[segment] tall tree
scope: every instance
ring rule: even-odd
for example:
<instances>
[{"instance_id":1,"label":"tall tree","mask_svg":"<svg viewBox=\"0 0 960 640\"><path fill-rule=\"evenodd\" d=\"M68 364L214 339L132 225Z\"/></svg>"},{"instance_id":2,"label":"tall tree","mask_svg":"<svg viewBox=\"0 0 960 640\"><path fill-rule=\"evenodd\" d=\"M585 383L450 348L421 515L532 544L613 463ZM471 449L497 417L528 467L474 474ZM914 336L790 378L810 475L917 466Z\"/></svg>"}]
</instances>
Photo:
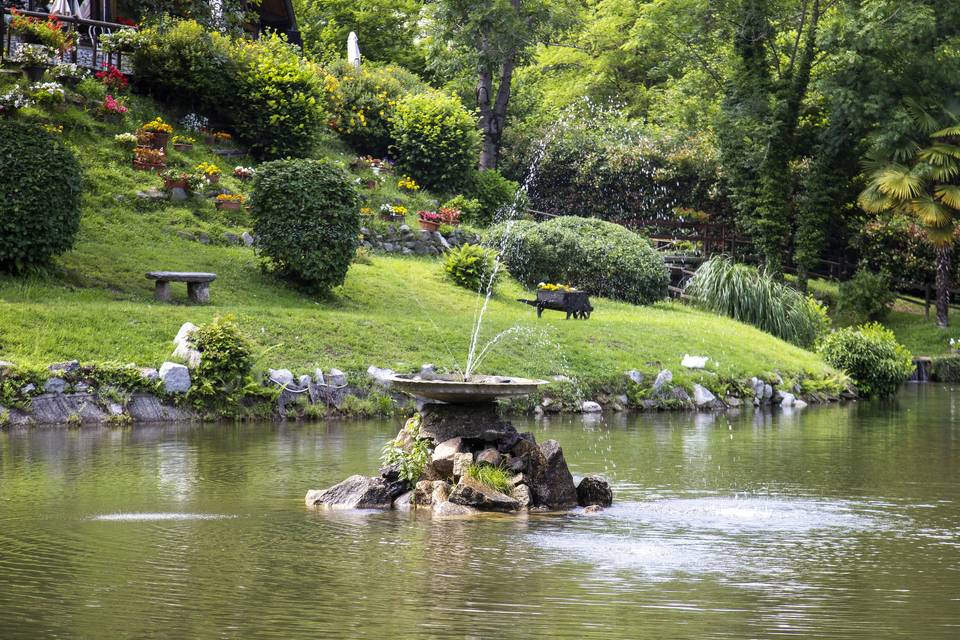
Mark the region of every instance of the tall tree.
<instances>
[{"instance_id":1,"label":"tall tree","mask_svg":"<svg viewBox=\"0 0 960 640\"><path fill-rule=\"evenodd\" d=\"M530 59L538 44L547 44L570 25L576 14L571 0L439 0L434 5L435 11L432 21L436 34L436 41L453 49L470 61L476 70L476 85L475 92L482 142L479 164L480 169L491 169L497 166L503 131L506 123L514 73L518 67Z\"/></svg>"},{"instance_id":2,"label":"tall tree","mask_svg":"<svg viewBox=\"0 0 960 640\"><path fill-rule=\"evenodd\" d=\"M929 242L935 247L937 254L936 277L936 291L937 325L947 327L950 289L950 277L955 225L960 216L960 128L952 114L946 113L951 126L940 128L944 123L936 105L925 105L910 99L903 107L914 127L913 135L905 136L895 146L881 145L866 160L868 183L858 200L861 207L869 213L897 212L915 216L925 228Z\"/></svg>"},{"instance_id":3,"label":"tall tree","mask_svg":"<svg viewBox=\"0 0 960 640\"><path fill-rule=\"evenodd\" d=\"M720 141L729 183L742 227L748 232L761 253L768 269L777 273L781 270L791 232L791 200L793 185L789 178L791 162L798 156L797 131L803 103L809 89L812 65L817 51L817 36L821 15L821 0L800 0L792 19L779 17L779 30L774 24L775 15L769 0L739 0L732 19L738 25L734 37L734 70L724 99ZM780 47L785 41L789 43L786 52L781 53ZM790 38L783 37L784 30L789 30Z\"/></svg>"}]
</instances>

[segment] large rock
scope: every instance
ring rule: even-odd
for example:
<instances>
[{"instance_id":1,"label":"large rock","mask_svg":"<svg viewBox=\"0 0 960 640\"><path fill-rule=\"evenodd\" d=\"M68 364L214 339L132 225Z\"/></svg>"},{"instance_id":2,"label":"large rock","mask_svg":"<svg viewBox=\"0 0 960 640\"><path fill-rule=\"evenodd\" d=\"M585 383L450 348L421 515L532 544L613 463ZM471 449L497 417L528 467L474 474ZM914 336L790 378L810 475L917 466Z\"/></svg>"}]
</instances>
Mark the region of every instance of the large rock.
<instances>
[{"instance_id":1,"label":"large rock","mask_svg":"<svg viewBox=\"0 0 960 640\"><path fill-rule=\"evenodd\" d=\"M170 362L164 362L159 371L159 377L163 383L165 392L169 394L179 394L186 393L191 388L191 379L189 371L187 367L181 364Z\"/></svg>"},{"instance_id":2,"label":"large rock","mask_svg":"<svg viewBox=\"0 0 960 640\"><path fill-rule=\"evenodd\" d=\"M462 477L451 493L449 498L450 502L474 508L483 511L513 511L519 509L519 503L515 498L495 490L469 477Z\"/></svg>"},{"instance_id":3,"label":"large rock","mask_svg":"<svg viewBox=\"0 0 960 640\"><path fill-rule=\"evenodd\" d=\"M458 479L467 473L468 468L474 463L474 455L470 452L459 452L454 455L453 462L453 468L452 473L454 478Z\"/></svg>"},{"instance_id":4,"label":"large rock","mask_svg":"<svg viewBox=\"0 0 960 640\"><path fill-rule=\"evenodd\" d=\"M653 393L656 394L660 393L662 389L672 381L673 378L671 370L665 369L659 372L653 384Z\"/></svg>"},{"instance_id":5,"label":"large rock","mask_svg":"<svg viewBox=\"0 0 960 640\"><path fill-rule=\"evenodd\" d=\"M54 377L46 380L44 387L44 393L59 394L66 392L67 384L63 378L58 377Z\"/></svg>"},{"instance_id":6,"label":"large rock","mask_svg":"<svg viewBox=\"0 0 960 640\"><path fill-rule=\"evenodd\" d=\"M597 413L602 412L602 407L599 403L592 401L584 401L581 406L581 411L584 413Z\"/></svg>"},{"instance_id":7,"label":"large rock","mask_svg":"<svg viewBox=\"0 0 960 640\"><path fill-rule=\"evenodd\" d=\"M186 321L180 328L173 341L175 348L171 356L186 363L189 367L194 368L199 364L202 355L190 345L190 338L198 327L192 323Z\"/></svg>"},{"instance_id":8,"label":"large rock","mask_svg":"<svg viewBox=\"0 0 960 640\"><path fill-rule=\"evenodd\" d=\"M324 490L312 490L307 492L305 499L307 505L313 507L322 507L332 509L387 509L391 508L393 497L387 482L381 477L369 478L360 475L354 475L336 485Z\"/></svg>"},{"instance_id":9,"label":"large rock","mask_svg":"<svg viewBox=\"0 0 960 640\"><path fill-rule=\"evenodd\" d=\"M530 490L528 486L523 484L517 484L511 491L511 497L517 501L518 505L518 509L528 509L532 502L532 498Z\"/></svg>"},{"instance_id":10,"label":"large rock","mask_svg":"<svg viewBox=\"0 0 960 640\"><path fill-rule=\"evenodd\" d=\"M465 505L457 504L445 500L444 502L434 503L432 509L434 518L459 518L473 516L480 512L476 509Z\"/></svg>"},{"instance_id":11,"label":"large rock","mask_svg":"<svg viewBox=\"0 0 960 640\"><path fill-rule=\"evenodd\" d=\"M271 382L285 387L294 385L294 375L289 369L268 369L268 376Z\"/></svg>"},{"instance_id":12,"label":"large rock","mask_svg":"<svg viewBox=\"0 0 960 640\"><path fill-rule=\"evenodd\" d=\"M430 506L432 502L433 486L433 481L429 480L421 480L417 482L411 498L411 503L415 506Z\"/></svg>"},{"instance_id":13,"label":"large rock","mask_svg":"<svg viewBox=\"0 0 960 640\"><path fill-rule=\"evenodd\" d=\"M432 487L431 502L435 505L445 502L449 499L452 487L450 483L444 480L438 480L432 482Z\"/></svg>"},{"instance_id":14,"label":"large rock","mask_svg":"<svg viewBox=\"0 0 960 640\"><path fill-rule=\"evenodd\" d=\"M435 448L432 457L432 464L434 469L442 475L448 476L453 474L454 456L462 450L462 437L456 437L440 442Z\"/></svg>"},{"instance_id":15,"label":"large rock","mask_svg":"<svg viewBox=\"0 0 960 640\"><path fill-rule=\"evenodd\" d=\"M699 384L694 384L694 394L693 399L698 408L713 404L716 399L716 396L706 388Z\"/></svg>"},{"instance_id":16,"label":"large rock","mask_svg":"<svg viewBox=\"0 0 960 640\"><path fill-rule=\"evenodd\" d=\"M499 466L501 459L500 452L495 448L489 447L477 454L476 460L477 464L487 464L493 466Z\"/></svg>"},{"instance_id":17,"label":"large rock","mask_svg":"<svg viewBox=\"0 0 960 640\"><path fill-rule=\"evenodd\" d=\"M510 423L502 421L498 415L495 406L475 405L452 405L428 404L421 410L422 420L419 437L432 439L436 444L454 438L459 437L479 442L497 443L514 441L519 435Z\"/></svg>"},{"instance_id":18,"label":"large rock","mask_svg":"<svg viewBox=\"0 0 960 640\"><path fill-rule=\"evenodd\" d=\"M611 505L613 498L612 491L606 481L598 476L587 476L582 479L576 490L578 505L583 506L598 505L606 507Z\"/></svg>"},{"instance_id":19,"label":"large rock","mask_svg":"<svg viewBox=\"0 0 960 640\"><path fill-rule=\"evenodd\" d=\"M556 440L549 440L539 445L540 458L531 457L535 464L528 474L530 476L535 504L553 509L562 509L571 508L577 505L577 491L571 474L565 461L561 447Z\"/></svg>"}]
</instances>

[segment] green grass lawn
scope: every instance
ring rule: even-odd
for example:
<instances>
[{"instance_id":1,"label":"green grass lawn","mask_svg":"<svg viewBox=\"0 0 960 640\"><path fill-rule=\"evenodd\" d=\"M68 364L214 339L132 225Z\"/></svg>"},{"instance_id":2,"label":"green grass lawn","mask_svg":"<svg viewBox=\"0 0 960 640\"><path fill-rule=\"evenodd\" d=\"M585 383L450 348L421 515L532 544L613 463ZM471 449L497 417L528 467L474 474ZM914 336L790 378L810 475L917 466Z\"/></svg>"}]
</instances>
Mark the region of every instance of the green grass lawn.
<instances>
[{"instance_id":1,"label":"green grass lawn","mask_svg":"<svg viewBox=\"0 0 960 640\"><path fill-rule=\"evenodd\" d=\"M353 264L344 285L326 299L312 298L263 273L252 249L221 244L206 245L179 237L177 231L207 232L216 243L224 230L239 233L250 226L245 214L218 213L209 201L198 199L185 203L142 204L135 196L136 191L161 184L157 177L131 169L128 152L113 145L112 136L156 115L149 101L137 99L126 127L108 127L72 110L65 114L27 113L32 119L64 123L66 141L77 151L87 172L82 225L74 249L57 259L50 272L26 277L0 276L0 359L36 365L73 358L85 361L118 361L157 366L171 354L173 337L182 322L202 323L217 315L233 315L256 345L261 366L287 367L303 373L316 366L362 372L371 364L409 371L429 361L448 371L464 366L479 297L446 281L438 260L376 256L371 265ZM490 304L483 330L484 342L503 330L519 327L490 352L479 371L536 376L566 374L588 384L605 382L632 368L654 372L662 365L678 372L680 359L687 353L711 357L715 373L734 380L777 372L787 377L824 379L834 373L814 355L748 326L671 302L644 308L597 299L590 321L565 321L562 314L547 312L538 320L533 309L514 300L531 294L507 280ZM156 304L146 270L214 271L219 276L212 286L212 304L201 307L187 305L184 285L174 285L175 304ZM203 160L217 161L225 171L224 185L241 193L246 186L228 176L233 166L249 159L221 161L200 144L189 156L172 158L188 166ZM368 195L369 203L402 197L391 184L384 184L381 191ZM411 209L431 199L430 193L406 196ZM328 155L346 161L343 149L328 148Z\"/></svg>"}]
</instances>

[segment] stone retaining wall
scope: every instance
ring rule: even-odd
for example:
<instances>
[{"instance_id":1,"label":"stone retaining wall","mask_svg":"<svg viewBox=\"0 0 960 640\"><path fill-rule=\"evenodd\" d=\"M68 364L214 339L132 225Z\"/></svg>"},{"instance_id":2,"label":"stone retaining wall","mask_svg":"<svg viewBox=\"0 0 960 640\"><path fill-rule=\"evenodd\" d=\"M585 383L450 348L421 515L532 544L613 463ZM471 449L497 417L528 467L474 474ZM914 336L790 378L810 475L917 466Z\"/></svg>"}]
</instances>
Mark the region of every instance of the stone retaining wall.
<instances>
[{"instance_id":1,"label":"stone retaining wall","mask_svg":"<svg viewBox=\"0 0 960 640\"><path fill-rule=\"evenodd\" d=\"M476 244L480 242L480 236L460 229L455 229L445 235L437 231L414 230L405 224L401 225L388 227L386 231L379 231L365 227L361 228L362 240L360 245L370 250L407 255L440 255L448 249L469 243Z\"/></svg>"}]
</instances>

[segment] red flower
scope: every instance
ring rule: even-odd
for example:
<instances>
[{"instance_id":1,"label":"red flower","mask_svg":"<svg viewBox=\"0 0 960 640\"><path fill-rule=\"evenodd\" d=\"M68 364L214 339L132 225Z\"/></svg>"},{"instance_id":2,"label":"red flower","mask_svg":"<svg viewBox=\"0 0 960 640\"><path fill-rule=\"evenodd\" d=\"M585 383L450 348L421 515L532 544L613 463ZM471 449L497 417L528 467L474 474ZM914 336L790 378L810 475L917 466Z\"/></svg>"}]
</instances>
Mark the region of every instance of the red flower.
<instances>
[{"instance_id":1,"label":"red flower","mask_svg":"<svg viewBox=\"0 0 960 640\"><path fill-rule=\"evenodd\" d=\"M129 82L122 72L113 65L109 65L107 70L98 72L95 75L99 81L111 89L118 91L125 89Z\"/></svg>"}]
</instances>

